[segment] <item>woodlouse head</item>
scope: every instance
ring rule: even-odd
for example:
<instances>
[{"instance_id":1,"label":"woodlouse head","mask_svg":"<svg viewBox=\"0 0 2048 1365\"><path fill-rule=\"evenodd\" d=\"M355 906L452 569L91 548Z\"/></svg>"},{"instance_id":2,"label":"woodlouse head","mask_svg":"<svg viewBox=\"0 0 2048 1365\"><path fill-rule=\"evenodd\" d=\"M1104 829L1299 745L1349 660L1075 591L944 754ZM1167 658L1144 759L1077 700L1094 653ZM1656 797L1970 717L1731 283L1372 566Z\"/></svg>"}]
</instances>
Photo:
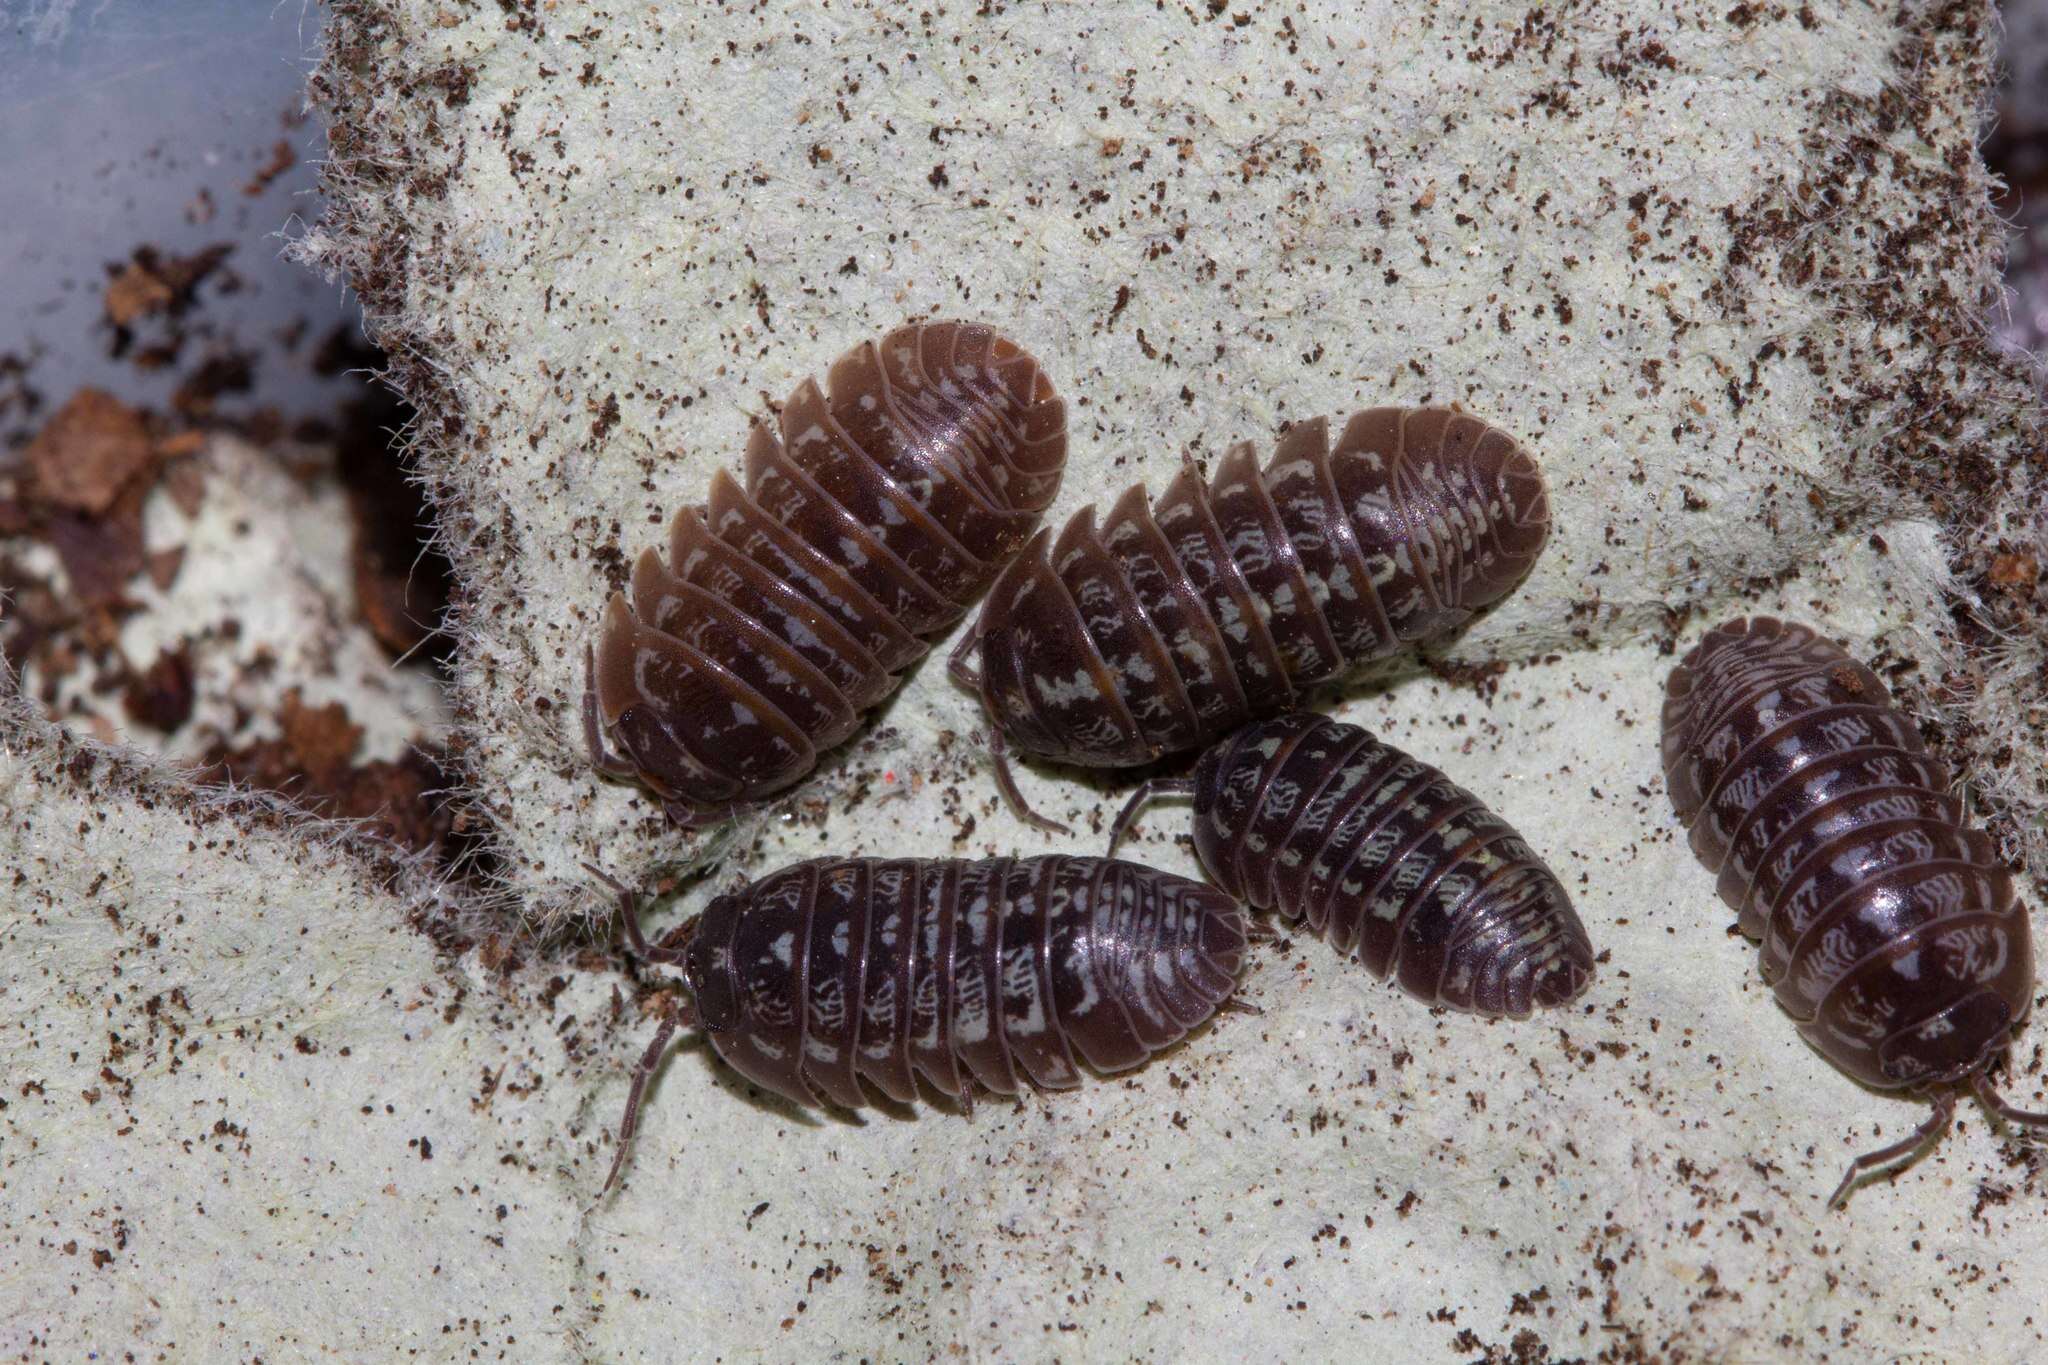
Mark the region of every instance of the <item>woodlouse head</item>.
<instances>
[{"instance_id":1,"label":"woodlouse head","mask_svg":"<svg viewBox=\"0 0 2048 1365\"><path fill-rule=\"evenodd\" d=\"M1951 1002L1907 1030L1892 1035L1879 1050L1885 1076L1895 1084L1915 1086L1954 1083L1984 1071L2006 1047L2015 1021L2009 1004L1992 990L1976 989Z\"/></svg>"},{"instance_id":2,"label":"woodlouse head","mask_svg":"<svg viewBox=\"0 0 2048 1365\"><path fill-rule=\"evenodd\" d=\"M1234 896L1269 909L1265 900L1253 893L1244 870L1245 843L1260 778L1277 753L1289 748L1304 734L1324 723L1324 718L1313 712L1294 712L1250 724L1204 750L1192 774L1194 804L1193 835L1198 858L1213 881Z\"/></svg>"},{"instance_id":3,"label":"woodlouse head","mask_svg":"<svg viewBox=\"0 0 2048 1365\"><path fill-rule=\"evenodd\" d=\"M739 1022L740 1010L738 979L731 960L730 935L699 931L690 941L681 966L692 993L696 1027L709 1034L732 1029ZM715 927L712 911L707 911L703 926Z\"/></svg>"},{"instance_id":4,"label":"woodlouse head","mask_svg":"<svg viewBox=\"0 0 2048 1365\"><path fill-rule=\"evenodd\" d=\"M1661 717L1660 754L1669 793L1681 825L1691 827L1705 799L1696 747L1715 719L1701 708L1699 698L1730 690L1720 685L1724 671L1751 647L1775 640L1789 630L1785 622L1771 616L1731 619L1712 629L1686 654L1667 678Z\"/></svg>"},{"instance_id":5,"label":"woodlouse head","mask_svg":"<svg viewBox=\"0 0 2048 1365\"><path fill-rule=\"evenodd\" d=\"M626 705L615 713L607 710L605 722L613 738L631 757L638 769L639 780L659 796L674 797L678 784L696 771L696 762L660 721L658 714L645 705ZM600 675L601 685L617 683L619 669Z\"/></svg>"}]
</instances>

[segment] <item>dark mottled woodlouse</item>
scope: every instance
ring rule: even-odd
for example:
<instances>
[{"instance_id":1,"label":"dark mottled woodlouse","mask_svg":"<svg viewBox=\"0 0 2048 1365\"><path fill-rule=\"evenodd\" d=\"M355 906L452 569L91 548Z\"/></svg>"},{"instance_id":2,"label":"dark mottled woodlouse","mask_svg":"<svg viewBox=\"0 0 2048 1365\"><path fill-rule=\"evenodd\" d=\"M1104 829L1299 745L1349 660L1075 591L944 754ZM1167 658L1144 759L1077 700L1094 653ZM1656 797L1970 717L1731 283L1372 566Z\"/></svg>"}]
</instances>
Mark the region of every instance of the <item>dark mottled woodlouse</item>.
<instances>
[{"instance_id":1,"label":"dark mottled woodlouse","mask_svg":"<svg viewBox=\"0 0 2048 1365\"><path fill-rule=\"evenodd\" d=\"M1002 743L1039 757L1091 766L1130 766L1211 742L1251 720L1295 708L1309 688L1460 624L1522 580L1548 538L1548 492L1537 464L1514 438L1466 414L1442 408L1380 408L1354 414L1333 443L1322 418L1289 428L1262 471L1251 442L1230 448L1207 485L1190 461L1156 502L1135 485L1114 504L1098 529L1093 508L1077 513L1054 541L1042 530L996 582L974 628L950 661L955 680L978 693L995 730L997 777L1014 808L1043 827L1061 828L1027 811L1003 758Z\"/></svg>"},{"instance_id":2,"label":"dark mottled woodlouse","mask_svg":"<svg viewBox=\"0 0 2048 1365\"><path fill-rule=\"evenodd\" d=\"M798 863L713 901L704 913L652 948L640 938L630 896L624 896L628 936L643 959L682 967L690 1001L664 1022L636 1072L618 1142L622 1161L646 1083L677 1026L702 1029L720 1056L751 1081L798 1104L858 1107L871 1102L862 1083L899 1104L916 1098L917 1078L970 1111L976 1084L998 1094L1078 1085L1081 1063L1106 1074L1133 1067L1207 1020L1232 992L1248 940L1244 911L1224 892L1184 877L1105 858L1048 855L984 860L820 858Z\"/></svg>"},{"instance_id":3,"label":"dark mottled woodlouse","mask_svg":"<svg viewBox=\"0 0 2048 1365\"><path fill-rule=\"evenodd\" d=\"M790 395L775 424L758 423L747 448L745 489L722 471L712 479L707 506L683 508L671 523L668 563L650 548L634 565L629 594L615 594L606 608L584 701L586 737L601 772L638 780L662 796L672 817L688 826L716 822L801 780L824 752L852 734L862 713L895 690L899 674L960 617L1029 535L1060 484L1066 449L1064 405L1035 358L987 327L957 321L908 325L844 353L831 367L824 388L808 378ZM599 712L623 754L606 752Z\"/></svg>"},{"instance_id":4,"label":"dark mottled woodlouse","mask_svg":"<svg viewBox=\"0 0 2048 1365\"><path fill-rule=\"evenodd\" d=\"M1145 804L1164 795L1193 796L1195 849L1211 880L1236 898L1301 922L1384 981L1391 975L1406 992L1428 1003L1491 1017L1526 1018L1534 1008L1561 1005L1579 995L1594 974L1593 948L1567 894L1550 869L1505 821L1435 768L1383 743L1365 729L1305 712L1253 723L1204 751L1191 779L1149 781L1134 794L1112 829L1111 851Z\"/></svg>"},{"instance_id":5,"label":"dark mottled woodlouse","mask_svg":"<svg viewBox=\"0 0 2048 1365\"><path fill-rule=\"evenodd\" d=\"M1935 1109L1908 1139L1854 1160L1829 1203L1839 1207L1861 1174L1912 1155L1948 1127L1959 1086L1967 1085L1991 1113L2022 1126L2048 1125L2048 1116L2018 1112L1991 1089L1986 1072L2029 1010L2035 980L2028 920L1989 836L1967 824L1944 765L1928 754L1913 721L1894 705L1878 675L1808 627L1764 617L1728 622L1711 631L1671 673L1663 713L1662 757L1670 794L1698 859L1718 874L1718 893L1738 913L1740 930L1762 946L1762 975L1807 1042L1844 1072L1872 1087L1927 1095Z\"/></svg>"}]
</instances>

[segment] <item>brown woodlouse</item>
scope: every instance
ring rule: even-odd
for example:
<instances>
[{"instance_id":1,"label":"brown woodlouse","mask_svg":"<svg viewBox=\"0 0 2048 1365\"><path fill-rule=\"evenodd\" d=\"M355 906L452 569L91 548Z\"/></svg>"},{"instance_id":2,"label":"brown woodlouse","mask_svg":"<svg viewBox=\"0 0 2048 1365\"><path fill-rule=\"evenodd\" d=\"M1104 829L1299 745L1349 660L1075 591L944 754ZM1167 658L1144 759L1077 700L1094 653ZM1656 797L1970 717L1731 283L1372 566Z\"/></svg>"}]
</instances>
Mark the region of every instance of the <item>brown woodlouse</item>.
<instances>
[{"instance_id":1,"label":"brown woodlouse","mask_svg":"<svg viewBox=\"0 0 2048 1365\"><path fill-rule=\"evenodd\" d=\"M1093 508L1073 516L1055 542L1042 530L998 579L972 631L951 657L952 677L978 694L991 723L998 781L1015 810L1041 828L1063 829L1026 809L1002 753L1004 744L1044 758L1090 766L1129 766L1211 742L1251 720L1295 708L1308 689L1408 644L1443 635L1522 580L1548 538L1548 494L1538 465L1512 437L1468 415L1443 408L1380 408L1353 414L1333 444L1325 420L1304 421L1285 432L1263 471L1249 442L1230 448L1207 485L1190 461L1155 503L1136 485L1115 502L1098 531Z\"/></svg>"},{"instance_id":2,"label":"brown woodlouse","mask_svg":"<svg viewBox=\"0 0 2048 1365\"><path fill-rule=\"evenodd\" d=\"M684 507L671 522L668 564L651 548L634 565L629 594L615 594L605 610L583 708L593 763L607 775L637 780L661 795L672 818L688 826L716 823L796 783L898 685L898 675L963 614L1029 535L1060 484L1066 450L1065 407L1034 357L984 325L934 322L909 325L847 351L831 366L824 389L808 378L789 396L776 425L756 424L745 456L746 488L722 471L712 478L707 506ZM607 753L599 712L623 754Z\"/></svg>"},{"instance_id":3,"label":"brown woodlouse","mask_svg":"<svg viewBox=\"0 0 2048 1365\"><path fill-rule=\"evenodd\" d=\"M817 858L793 865L712 902L704 913L650 947L640 935L630 894L620 890L629 940L643 960L681 967L690 996L667 1016L635 1072L607 1190L630 1143L645 1086L678 1026L703 1030L721 1057L749 1080L802 1106L870 1104L862 1083L899 1104L916 1098L920 1073L929 1087L971 1112L974 1085L1008 1096L1026 1083L1053 1090L1079 1084L1081 1062L1104 1074L1134 1067L1207 1020L1230 996L1248 943L1245 913L1229 896L1200 882L1126 862L1080 855L984 859Z\"/></svg>"},{"instance_id":4,"label":"brown woodlouse","mask_svg":"<svg viewBox=\"0 0 2048 1365\"><path fill-rule=\"evenodd\" d=\"M1305 924L1337 949L1424 1002L1490 1017L1526 1018L1534 1008L1558 1006L1576 997L1592 978L1595 958L1586 932L1556 876L1508 824L1435 768L1393 748L1364 729L1310 713L1295 713L1252 724L1205 750L1190 779L1154 779L1135 792L1112 829L1111 852L1144 805L1164 795L1193 797L1195 850L1211 880L1236 898Z\"/></svg>"},{"instance_id":5,"label":"brown woodlouse","mask_svg":"<svg viewBox=\"0 0 2048 1365\"><path fill-rule=\"evenodd\" d=\"M1696 856L1718 875L1719 894L1738 913L1741 932L1762 944L1761 973L1808 1043L1835 1065L1866 1085L1927 1096L1935 1108L1907 1139L1855 1159L1828 1203L1839 1208L1861 1175L1912 1155L1949 1126L1959 1086L1967 1085L1989 1112L2020 1127L2048 1126L2048 1116L2020 1112L1993 1091L1985 1073L2028 1012L2035 981L2028 920L1989 836L1967 824L1944 765L1927 753L1917 729L1873 672L1807 626L1763 617L1728 622L1712 630L1671 673L1663 713L1662 757L1669 791Z\"/></svg>"}]
</instances>

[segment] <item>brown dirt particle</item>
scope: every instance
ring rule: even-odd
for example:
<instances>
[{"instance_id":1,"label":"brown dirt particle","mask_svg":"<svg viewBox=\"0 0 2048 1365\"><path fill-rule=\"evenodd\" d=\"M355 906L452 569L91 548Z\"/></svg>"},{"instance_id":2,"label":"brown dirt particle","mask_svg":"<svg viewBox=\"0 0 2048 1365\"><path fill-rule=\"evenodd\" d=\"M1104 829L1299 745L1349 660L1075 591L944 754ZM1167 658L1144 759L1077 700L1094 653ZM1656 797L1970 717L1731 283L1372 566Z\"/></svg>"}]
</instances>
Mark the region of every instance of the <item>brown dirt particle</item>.
<instances>
[{"instance_id":1,"label":"brown dirt particle","mask_svg":"<svg viewBox=\"0 0 2048 1365\"><path fill-rule=\"evenodd\" d=\"M123 696L124 711L136 722L166 733L178 730L189 717L195 704L194 673L188 650L181 646L163 651L142 674L130 679Z\"/></svg>"},{"instance_id":2,"label":"brown dirt particle","mask_svg":"<svg viewBox=\"0 0 2048 1365\"><path fill-rule=\"evenodd\" d=\"M167 591L175 582L185 557L185 547L173 546L166 549L147 554L146 567L151 580L160 591Z\"/></svg>"},{"instance_id":3,"label":"brown dirt particle","mask_svg":"<svg viewBox=\"0 0 2048 1365\"><path fill-rule=\"evenodd\" d=\"M142 413L96 388L82 388L56 412L30 445L27 456L43 501L95 515L107 513L127 485L155 463L158 451L150 438Z\"/></svg>"},{"instance_id":4,"label":"brown dirt particle","mask_svg":"<svg viewBox=\"0 0 2048 1365\"><path fill-rule=\"evenodd\" d=\"M363 735L363 728L351 722L344 704L332 702L317 707L305 705L295 688L285 697L279 716L284 742L306 772L319 786L330 787L350 763Z\"/></svg>"},{"instance_id":5,"label":"brown dirt particle","mask_svg":"<svg viewBox=\"0 0 2048 1365\"><path fill-rule=\"evenodd\" d=\"M166 256L147 245L136 248L127 264L110 268L113 274L103 294L103 309L108 322L117 329L126 330L143 318L160 314L178 315L190 308L199 285L219 268L234 248L231 243L216 243L188 256Z\"/></svg>"},{"instance_id":6,"label":"brown dirt particle","mask_svg":"<svg viewBox=\"0 0 2048 1365\"><path fill-rule=\"evenodd\" d=\"M295 166L297 157L289 142L280 139L273 143L269 161L259 168L243 188L244 195L252 198L260 196L275 180L287 173Z\"/></svg>"},{"instance_id":7,"label":"brown dirt particle","mask_svg":"<svg viewBox=\"0 0 2048 1365\"><path fill-rule=\"evenodd\" d=\"M188 519L196 518L205 502L206 477L199 461L181 458L171 460L164 473L164 481L167 492L172 501Z\"/></svg>"},{"instance_id":8,"label":"brown dirt particle","mask_svg":"<svg viewBox=\"0 0 2048 1365\"><path fill-rule=\"evenodd\" d=\"M50 514L42 535L62 560L73 598L80 607L90 609L112 604L122 597L125 585L146 567L142 522L142 501L148 487L138 480L105 513L96 515L62 510Z\"/></svg>"},{"instance_id":9,"label":"brown dirt particle","mask_svg":"<svg viewBox=\"0 0 2048 1365\"><path fill-rule=\"evenodd\" d=\"M1994 587L2030 591L2039 578L2039 565L2035 555L2022 553L2002 553L1993 559L1988 572L1989 581Z\"/></svg>"},{"instance_id":10,"label":"brown dirt particle","mask_svg":"<svg viewBox=\"0 0 2048 1365\"><path fill-rule=\"evenodd\" d=\"M138 263L131 262L111 280L104 291L103 306L108 321L117 327L128 327L140 318L166 310L174 299L173 291L157 274Z\"/></svg>"}]
</instances>

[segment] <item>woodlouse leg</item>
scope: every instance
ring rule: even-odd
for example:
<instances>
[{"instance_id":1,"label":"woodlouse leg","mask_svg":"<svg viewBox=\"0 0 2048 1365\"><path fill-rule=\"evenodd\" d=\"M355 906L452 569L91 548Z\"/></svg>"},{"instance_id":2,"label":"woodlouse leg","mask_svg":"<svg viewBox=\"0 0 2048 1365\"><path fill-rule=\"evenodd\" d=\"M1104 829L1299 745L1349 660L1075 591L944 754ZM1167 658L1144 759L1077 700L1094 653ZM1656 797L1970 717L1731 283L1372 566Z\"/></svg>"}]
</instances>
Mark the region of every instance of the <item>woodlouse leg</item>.
<instances>
[{"instance_id":1,"label":"woodlouse leg","mask_svg":"<svg viewBox=\"0 0 2048 1365\"><path fill-rule=\"evenodd\" d=\"M672 1016L666 1018L636 1067L617 1137L615 1157L593 1207L605 1197L620 1174L637 1127L638 1117L647 1086L678 1026L678 1021Z\"/></svg>"},{"instance_id":2,"label":"woodlouse leg","mask_svg":"<svg viewBox=\"0 0 2048 1365\"><path fill-rule=\"evenodd\" d=\"M1262 1016L1265 1012L1262 1008L1251 1004L1234 996L1226 998L1218 1007L1218 1012L1228 1011Z\"/></svg>"},{"instance_id":3,"label":"woodlouse leg","mask_svg":"<svg viewBox=\"0 0 2048 1365\"><path fill-rule=\"evenodd\" d=\"M1105 856L1114 856L1116 848L1144 806L1159 798L1171 796L1193 797L1197 788L1193 779L1151 779L1142 784L1133 794L1121 811L1113 824L1108 849Z\"/></svg>"},{"instance_id":4,"label":"woodlouse leg","mask_svg":"<svg viewBox=\"0 0 2048 1365\"><path fill-rule=\"evenodd\" d=\"M678 828L689 831L710 828L743 818L759 811L772 803L767 801L747 802L732 802L709 806L699 806L682 800L668 799L663 804L665 814Z\"/></svg>"},{"instance_id":5,"label":"woodlouse leg","mask_svg":"<svg viewBox=\"0 0 2048 1365\"><path fill-rule=\"evenodd\" d=\"M1953 1117L1955 1101L1953 1092L1944 1090L1934 1101L1934 1108L1925 1121L1903 1140L1878 1150L1858 1156L1850 1164L1842 1180L1827 1203L1830 1209L1839 1209L1845 1205L1852 1186L1867 1172L1887 1166L1912 1155L1947 1128Z\"/></svg>"},{"instance_id":6,"label":"woodlouse leg","mask_svg":"<svg viewBox=\"0 0 2048 1365\"><path fill-rule=\"evenodd\" d=\"M990 736L990 752L999 789L1013 811L1028 824L1045 832L1064 836L1072 834L1069 827L1042 815L1031 808L1016 785L1000 730L992 728Z\"/></svg>"},{"instance_id":7,"label":"woodlouse leg","mask_svg":"<svg viewBox=\"0 0 2048 1365\"><path fill-rule=\"evenodd\" d=\"M586 743L592 765L600 772L612 778L637 779L638 770L627 757L611 753L606 747L599 721L597 693L594 678L594 648L586 642L586 686L583 696L583 719Z\"/></svg>"},{"instance_id":8,"label":"woodlouse leg","mask_svg":"<svg viewBox=\"0 0 2048 1365\"><path fill-rule=\"evenodd\" d=\"M1971 1078L1970 1083L1974 1094L1987 1111L2016 1128L2048 1128L2048 1113L2034 1112L2020 1110L1992 1089L1984 1073L1979 1072Z\"/></svg>"},{"instance_id":9,"label":"woodlouse leg","mask_svg":"<svg viewBox=\"0 0 2048 1365\"><path fill-rule=\"evenodd\" d=\"M980 693L982 685L982 675L966 661L969 653L978 649L980 643L979 630L974 630L965 635L949 656L947 670L950 678L959 686L970 692Z\"/></svg>"}]
</instances>

